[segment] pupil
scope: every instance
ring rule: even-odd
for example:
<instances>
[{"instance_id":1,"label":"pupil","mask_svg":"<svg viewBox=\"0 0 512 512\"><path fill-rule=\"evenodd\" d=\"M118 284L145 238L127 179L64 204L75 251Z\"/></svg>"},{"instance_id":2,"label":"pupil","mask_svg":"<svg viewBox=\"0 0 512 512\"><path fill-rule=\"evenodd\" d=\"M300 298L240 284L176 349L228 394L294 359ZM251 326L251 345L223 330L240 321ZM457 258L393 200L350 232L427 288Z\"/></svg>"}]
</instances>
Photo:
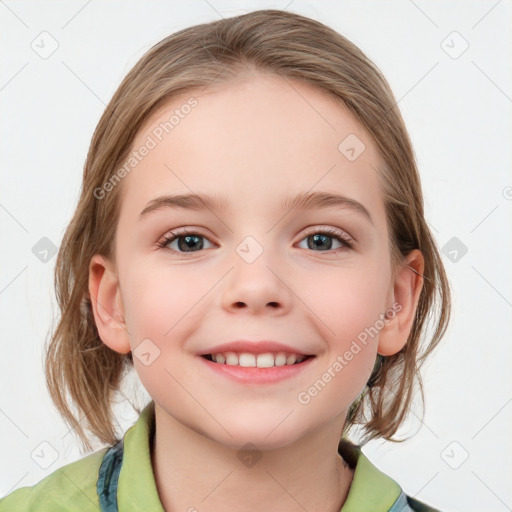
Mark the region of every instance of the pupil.
<instances>
[{"instance_id":1,"label":"pupil","mask_svg":"<svg viewBox=\"0 0 512 512\"><path fill-rule=\"evenodd\" d=\"M200 237L193 235L188 235L180 237L179 236L179 240L178 244L180 248L180 250L182 250L186 252L190 252L189 249L194 248L194 243L202 237ZM201 249L203 244L201 243L199 248ZM184 245L180 242L184 240Z\"/></svg>"},{"instance_id":2,"label":"pupil","mask_svg":"<svg viewBox=\"0 0 512 512\"><path fill-rule=\"evenodd\" d=\"M317 248L322 248L321 244L332 237L322 234L316 234L311 237L314 240L313 244L308 244L308 245L310 249ZM326 250L330 250L332 246L332 241L331 239L330 243L327 243L328 247L324 248ZM319 244L316 243L319 242Z\"/></svg>"}]
</instances>

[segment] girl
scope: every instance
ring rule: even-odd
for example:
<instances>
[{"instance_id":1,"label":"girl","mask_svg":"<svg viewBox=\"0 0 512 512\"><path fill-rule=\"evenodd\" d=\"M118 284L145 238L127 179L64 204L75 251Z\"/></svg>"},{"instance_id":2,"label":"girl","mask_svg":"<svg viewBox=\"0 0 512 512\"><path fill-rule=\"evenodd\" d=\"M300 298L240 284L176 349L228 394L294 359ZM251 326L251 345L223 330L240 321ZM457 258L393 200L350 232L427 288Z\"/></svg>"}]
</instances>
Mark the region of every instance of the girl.
<instances>
[{"instance_id":1,"label":"girl","mask_svg":"<svg viewBox=\"0 0 512 512\"><path fill-rule=\"evenodd\" d=\"M178 31L155 45L135 65L112 98L95 131L84 170L81 198L61 244L56 267L56 291L62 315L47 350L46 367L50 396L89 450L87 430L108 446L59 469L34 486L16 490L0 502L0 510L161 511L390 511L435 510L405 494L396 482L376 468L360 450L367 441L380 437L390 441L406 417L423 361L440 342L450 319L450 291L442 262L424 216L420 181L407 131L387 82L363 53L340 34L312 19L279 10L262 10ZM116 437L111 403L124 375L133 367L152 399L121 440ZM429 314L435 319L433 335L426 344L419 343ZM347 437L353 426L361 424L364 435L360 446Z\"/></svg>"}]
</instances>

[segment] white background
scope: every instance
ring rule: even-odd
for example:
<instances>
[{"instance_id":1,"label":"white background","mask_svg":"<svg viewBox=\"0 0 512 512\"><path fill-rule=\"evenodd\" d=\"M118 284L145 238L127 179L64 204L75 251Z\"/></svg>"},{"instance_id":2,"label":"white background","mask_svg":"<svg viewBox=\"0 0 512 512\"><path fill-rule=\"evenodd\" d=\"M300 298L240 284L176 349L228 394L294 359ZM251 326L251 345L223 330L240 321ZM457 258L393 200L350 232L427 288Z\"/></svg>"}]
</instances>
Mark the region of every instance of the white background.
<instances>
[{"instance_id":1,"label":"white background","mask_svg":"<svg viewBox=\"0 0 512 512\"><path fill-rule=\"evenodd\" d=\"M397 481L406 493L446 511L503 511L512 509L511 374L512 357L511 314L512 309L510 216L512 207L511 145L512 81L511 0L469 2L385 1L294 2L165 1L117 1L17 2L0 0L0 98L2 109L0 140L1 161L0 214L0 319L1 323L0 392L0 496L36 482L63 465L82 457L76 441L50 401L43 374L43 345L57 311L52 287L55 256L44 264L31 252L34 245L45 236L58 246L77 201L84 161L92 133L109 99L130 68L156 41L184 27L262 8L279 8L310 16L334 28L358 45L382 70L393 89L411 135L418 160L426 202L426 216L441 249L454 236L465 244L469 251L455 263L443 255L453 292L453 319L441 346L424 368L426 414L422 425L413 413L398 437L417 435L400 445L376 440L363 449L373 463ZM45 60L30 47L44 30L58 42L58 50ZM119 407L119 421L125 429L137 419L130 408ZM456 30L470 46L457 58L451 58L462 49L463 40L451 33ZM40 468L33 453L39 453L46 468ZM139 389L142 405L147 396Z\"/></svg>"}]
</instances>

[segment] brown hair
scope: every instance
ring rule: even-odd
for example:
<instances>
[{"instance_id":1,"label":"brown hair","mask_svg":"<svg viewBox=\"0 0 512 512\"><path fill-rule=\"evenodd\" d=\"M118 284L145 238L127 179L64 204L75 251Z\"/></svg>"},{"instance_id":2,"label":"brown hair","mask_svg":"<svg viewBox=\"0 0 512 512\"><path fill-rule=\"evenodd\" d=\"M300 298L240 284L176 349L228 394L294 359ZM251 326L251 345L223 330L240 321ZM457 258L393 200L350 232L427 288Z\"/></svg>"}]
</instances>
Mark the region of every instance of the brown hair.
<instances>
[{"instance_id":1,"label":"brown hair","mask_svg":"<svg viewBox=\"0 0 512 512\"><path fill-rule=\"evenodd\" d=\"M83 181L78 205L61 243L55 270L55 289L61 317L46 349L46 372L48 389L56 406L87 449L92 447L81 423L104 444L117 442L111 398L119 389L124 372L133 368L132 355L116 353L101 341L95 323L88 291L88 269L92 256L98 252L108 258L114 257L114 242L120 203L120 184L99 200L96 193L114 174L130 153L134 138L146 121L175 96L235 79L250 69L308 83L326 91L348 108L375 140L384 163L379 170L385 200L393 268L413 249L419 249L425 258L424 281L408 341L401 351L391 356L378 356L368 384L349 410L343 436L356 424L362 424L366 436L361 444L380 436L390 441L404 419L413 397L413 386L418 379L423 404L423 390L419 368L444 335L450 316L450 289L441 258L426 222L420 180L411 143L394 96L381 72L354 44L326 25L298 14L277 10L258 10L247 14L190 27L172 34L156 44L136 63L116 91L101 118L92 138L83 173ZM430 314L434 327L430 340L423 348L420 340ZM369 406L371 416L366 420L364 411ZM70 405L78 409L76 416Z\"/></svg>"}]
</instances>

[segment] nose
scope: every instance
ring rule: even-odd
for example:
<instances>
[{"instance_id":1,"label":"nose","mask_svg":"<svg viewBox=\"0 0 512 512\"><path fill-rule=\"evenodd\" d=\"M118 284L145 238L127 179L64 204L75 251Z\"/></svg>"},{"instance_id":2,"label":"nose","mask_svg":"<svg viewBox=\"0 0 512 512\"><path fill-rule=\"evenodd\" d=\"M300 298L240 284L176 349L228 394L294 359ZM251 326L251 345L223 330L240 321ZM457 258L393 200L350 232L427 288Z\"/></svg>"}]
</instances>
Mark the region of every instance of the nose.
<instances>
[{"instance_id":1,"label":"nose","mask_svg":"<svg viewBox=\"0 0 512 512\"><path fill-rule=\"evenodd\" d=\"M231 312L242 310L256 314L261 314L265 312L271 312L275 315L282 315L287 313L292 305L293 293L290 288L290 277L280 266L266 258L263 254L250 264L235 254L233 270L226 276L226 281L222 289L222 307Z\"/></svg>"}]
</instances>

